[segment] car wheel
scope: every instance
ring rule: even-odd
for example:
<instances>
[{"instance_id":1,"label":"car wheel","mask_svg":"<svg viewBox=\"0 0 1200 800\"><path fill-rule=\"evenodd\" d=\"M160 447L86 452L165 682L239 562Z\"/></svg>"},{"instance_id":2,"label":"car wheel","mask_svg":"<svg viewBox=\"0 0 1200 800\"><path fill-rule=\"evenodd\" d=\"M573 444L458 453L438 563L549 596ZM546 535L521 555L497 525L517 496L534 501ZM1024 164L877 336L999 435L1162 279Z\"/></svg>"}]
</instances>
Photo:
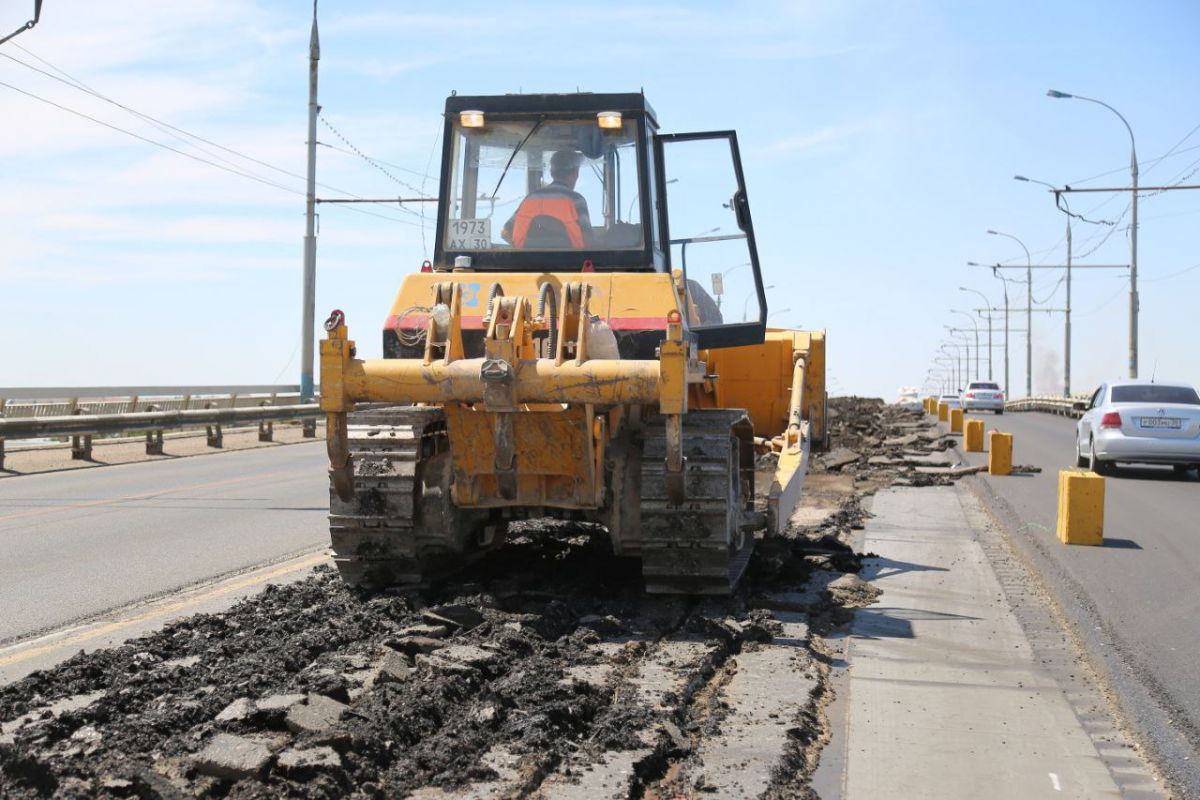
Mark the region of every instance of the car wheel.
<instances>
[{"instance_id":1,"label":"car wheel","mask_svg":"<svg viewBox=\"0 0 1200 800\"><path fill-rule=\"evenodd\" d=\"M1089 451L1088 468L1093 472L1099 475L1105 475L1110 473L1110 465L1098 458L1095 451L1094 439L1089 439Z\"/></svg>"},{"instance_id":2,"label":"car wheel","mask_svg":"<svg viewBox=\"0 0 1200 800\"><path fill-rule=\"evenodd\" d=\"M1004 414L1004 410L1002 409L998 409L994 412L997 416L1002 415Z\"/></svg>"},{"instance_id":3,"label":"car wheel","mask_svg":"<svg viewBox=\"0 0 1200 800\"><path fill-rule=\"evenodd\" d=\"M1183 464L1172 465L1176 476L1182 479L1187 479L1188 474L1192 467L1191 465Z\"/></svg>"},{"instance_id":4,"label":"car wheel","mask_svg":"<svg viewBox=\"0 0 1200 800\"><path fill-rule=\"evenodd\" d=\"M1081 445L1077 435L1076 440L1076 466L1080 468L1088 468L1090 465L1089 459L1082 453Z\"/></svg>"}]
</instances>

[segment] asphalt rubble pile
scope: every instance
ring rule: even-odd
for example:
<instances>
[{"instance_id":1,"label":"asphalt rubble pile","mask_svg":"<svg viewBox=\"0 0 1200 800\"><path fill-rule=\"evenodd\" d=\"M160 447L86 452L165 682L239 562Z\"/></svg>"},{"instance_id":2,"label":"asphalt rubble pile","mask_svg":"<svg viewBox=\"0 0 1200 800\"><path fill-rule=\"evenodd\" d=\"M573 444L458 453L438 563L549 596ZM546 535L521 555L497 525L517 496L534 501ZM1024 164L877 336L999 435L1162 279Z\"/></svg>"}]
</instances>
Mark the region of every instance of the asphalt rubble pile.
<instances>
[{"instance_id":1,"label":"asphalt rubble pile","mask_svg":"<svg viewBox=\"0 0 1200 800\"><path fill-rule=\"evenodd\" d=\"M593 525L546 521L530 526L496 554L448 580L418 588L371 593L347 588L329 568L302 582L268 589L220 614L195 615L119 647L80 655L0 689L0 797L233 797L439 797L502 778L522 796L562 764L650 746L653 756L640 760L632 794L651 797L679 762L730 713L711 698L739 652L765 646L781 634L778 618L803 619L815 636L804 644L814 675L828 672L819 637L849 619L851 609L874 602L877 590L857 578L862 559L846 543L866 517L862 496L913 473L904 465L876 463L874 457L907 458L910 452L939 452L947 442L912 425L920 416L893 410L878 401L851 398L830 401L834 448L811 469L854 471L856 485L817 526L760 544L746 578L734 597L697 599L645 596L636 562L613 558ZM667 703L640 705L621 683L630 663L668 637L705 643L709 648L687 690ZM823 738L819 688L816 703L791 722L787 770L775 770L770 797L810 798L807 781ZM502 749L511 759L512 769L498 767L491 755ZM604 668L604 681L579 677ZM856 452L853 462L834 456L845 449ZM717 712L696 712L703 697ZM658 730L654 743L634 732Z\"/></svg>"},{"instance_id":2,"label":"asphalt rubble pile","mask_svg":"<svg viewBox=\"0 0 1200 800\"><path fill-rule=\"evenodd\" d=\"M961 437L941 432L924 412L886 404L882 400L873 398L845 397L831 400L828 413L833 445L830 451L815 459L813 470L854 474L857 480L873 485L928 486L947 485L979 469L960 466L951 448Z\"/></svg>"}]
</instances>

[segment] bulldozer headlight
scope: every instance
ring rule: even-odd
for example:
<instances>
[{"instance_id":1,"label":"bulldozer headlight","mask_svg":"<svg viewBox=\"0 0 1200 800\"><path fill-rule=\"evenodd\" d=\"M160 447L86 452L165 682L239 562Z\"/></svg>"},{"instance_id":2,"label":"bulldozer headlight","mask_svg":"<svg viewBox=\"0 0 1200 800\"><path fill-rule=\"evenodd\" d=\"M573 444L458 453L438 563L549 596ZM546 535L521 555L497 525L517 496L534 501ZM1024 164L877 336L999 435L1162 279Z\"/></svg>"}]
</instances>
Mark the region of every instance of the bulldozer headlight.
<instances>
[{"instance_id":1,"label":"bulldozer headlight","mask_svg":"<svg viewBox=\"0 0 1200 800\"><path fill-rule=\"evenodd\" d=\"M484 126L484 112L477 110L465 110L460 112L460 123L463 128L480 128Z\"/></svg>"},{"instance_id":2,"label":"bulldozer headlight","mask_svg":"<svg viewBox=\"0 0 1200 800\"><path fill-rule=\"evenodd\" d=\"M618 111L602 111L597 114L597 118L598 126L603 129L618 129L622 127L622 113Z\"/></svg>"}]
</instances>

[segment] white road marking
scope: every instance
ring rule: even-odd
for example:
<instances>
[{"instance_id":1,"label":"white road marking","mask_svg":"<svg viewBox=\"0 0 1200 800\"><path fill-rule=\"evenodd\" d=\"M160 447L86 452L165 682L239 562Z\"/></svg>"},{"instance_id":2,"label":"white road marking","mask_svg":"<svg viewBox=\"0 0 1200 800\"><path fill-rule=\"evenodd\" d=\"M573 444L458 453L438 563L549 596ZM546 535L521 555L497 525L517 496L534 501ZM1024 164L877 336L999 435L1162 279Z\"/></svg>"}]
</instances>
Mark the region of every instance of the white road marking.
<instances>
[{"instance_id":1,"label":"white road marking","mask_svg":"<svg viewBox=\"0 0 1200 800\"><path fill-rule=\"evenodd\" d=\"M1052 785L1055 791L1061 792L1062 789L1058 775L1056 773L1050 772L1048 774Z\"/></svg>"}]
</instances>

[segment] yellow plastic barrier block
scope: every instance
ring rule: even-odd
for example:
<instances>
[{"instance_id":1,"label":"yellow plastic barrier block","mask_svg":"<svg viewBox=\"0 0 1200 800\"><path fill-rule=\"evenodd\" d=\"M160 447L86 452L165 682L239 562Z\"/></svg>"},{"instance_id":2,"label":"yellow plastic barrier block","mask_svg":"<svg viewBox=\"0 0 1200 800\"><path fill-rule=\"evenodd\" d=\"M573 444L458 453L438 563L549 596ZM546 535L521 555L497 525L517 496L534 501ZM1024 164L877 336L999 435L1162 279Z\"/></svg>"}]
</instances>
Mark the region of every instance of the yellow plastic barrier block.
<instances>
[{"instance_id":1,"label":"yellow plastic barrier block","mask_svg":"<svg viewBox=\"0 0 1200 800\"><path fill-rule=\"evenodd\" d=\"M949 417L950 433L963 433L964 412L962 408L954 408L949 410Z\"/></svg>"},{"instance_id":2,"label":"yellow plastic barrier block","mask_svg":"<svg viewBox=\"0 0 1200 800\"><path fill-rule=\"evenodd\" d=\"M964 440L965 450L969 452L982 452L984 440L984 424L983 420L971 419L964 422Z\"/></svg>"},{"instance_id":3,"label":"yellow plastic barrier block","mask_svg":"<svg viewBox=\"0 0 1200 800\"><path fill-rule=\"evenodd\" d=\"M937 407L938 422L947 422L949 418L949 407L946 403L938 402Z\"/></svg>"},{"instance_id":4,"label":"yellow plastic barrier block","mask_svg":"<svg viewBox=\"0 0 1200 800\"><path fill-rule=\"evenodd\" d=\"M988 437L988 448L989 452L988 471L990 475L1011 475L1012 467L1013 437L1012 433L1004 433L997 431L992 431Z\"/></svg>"},{"instance_id":5,"label":"yellow plastic barrier block","mask_svg":"<svg viewBox=\"0 0 1200 800\"><path fill-rule=\"evenodd\" d=\"M1060 470L1058 491L1057 537L1064 544L1103 546L1104 505L1105 501L1105 479L1088 470Z\"/></svg>"}]
</instances>

